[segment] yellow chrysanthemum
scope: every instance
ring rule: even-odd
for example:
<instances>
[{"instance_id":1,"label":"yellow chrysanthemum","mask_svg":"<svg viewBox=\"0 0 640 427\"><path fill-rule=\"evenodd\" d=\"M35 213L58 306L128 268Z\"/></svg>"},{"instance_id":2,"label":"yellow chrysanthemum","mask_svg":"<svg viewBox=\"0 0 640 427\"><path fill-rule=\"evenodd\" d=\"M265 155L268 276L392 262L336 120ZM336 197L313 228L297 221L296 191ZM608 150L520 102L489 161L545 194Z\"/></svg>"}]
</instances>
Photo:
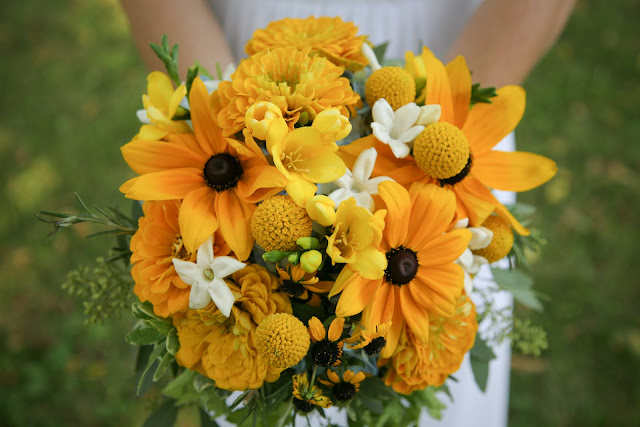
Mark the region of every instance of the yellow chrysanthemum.
<instances>
[{"instance_id":1,"label":"yellow chrysanthemum","mask_svg":"<svg viewBox=\"0 0 640 427\"><path fill-rule=\"evenodd\" d=\"M191 253L184 246L179 226L178 217L180 205L180 201L171 200L167 201L148 201L143 204L144 216L139 219L139 227L131 240L130 247L132 252L131 261L133 265L131 271L132 277L135 281L134 292L141 301L149 301L153 304L154 313L162 317L168 317L175 313L188 309L189 303L190 286L184 283L175 270L172 259L177 258L192 262L196 262L196 252ZM214 252L216 256L224 256L229 254L230 250L218 232L214 234Z\"/></svg>"},{"instance_id":2,"label":"yellow chrysanthemum","mask_svg":"<svg viewBox=\"0 0 640 427\"><path fill-rule=\"evenodd\" d=\"M514 240L513 232L511 226L502 217L495 215L490 215L482 224L482 226L487 228L493 232L493 237L490 244L485 248L471 251L476 255L486 258L489 263L495 262L507 256L513 246Z\"/></svg>"},{"instance_id":3,"label":"yellow chrysanthemum","mask_svg":"<svg viewBox=\"0 0 640 427\"><path fill-rule=\"evenodd\" d=\"M252 38L245 47L245 51L250 55L278 47L292 46L301 49L311 46L311 53L328 58L332 63L353 71L360 70L369 63L362 53L361 48L367 36L357 36L358 28L352 22L344 22L340 17L310 17L303 19L295 18L288 18L272 22L265 28L255 31Z\"/></svg>"},{"instance_id":4,"label":"yellow chrysanthemum","mask_svg":"<svg viewBox=\"0 0 640 427\"><path fill-rule=\"evenodd\" d=\"M429 125L422 131L414 141L413 151L413 155L417 164L426 174L438 179L443 180L450 178L460 173L468 163L470 154L468 142L463 132L455 126L446 122L438 122Z\"/></svg>"},{"instance_id":5,"label":"yellow chrysanthemum","mask_svg":"<svg viewBox=\"0 0 640 427\"><path fill-rule=\"evenodd\" d=\"M290 251L298 248L296 242L299 238L310 236L312 231L312 222L305 209L295 204L291 197L284 195L276 195L265 200L257 207L252 216L251 221L251 230L256 243L266 251L278 250L283 251Z\"/></svg>"},{"instance_id":6,"label":"yellow chrysanthemum","mask_svg":"<svg viewBox=\"0 0 640 427\"><path fill-rule=\"evenodd\" d=\"M368 105L373 106L378 99L383 98L390 104L394 111L402 106L414 101L415 93L415 82L409 73L400 67L387 66L389 67L383 67L372 73L366 81L365 92L365 98Z\"/></svg>"},{"instance_id":7,"label":"yellow chrysanthemum","mask_svg":"<svg viewBox=\"0 0 640 427\"><path fill-rule=\"evenodd\" d=\"M231 280L225 280L235 297L235 303L228 318L221 313L213 303L201 310L189 310L173 317L173 321L178 333L180 348L176 355L177 364L199 372L215 381L216 387L227 390L243 390L260 388L264 382L276 381L283 369L270 366L258 354L255 343L256 328L267 316L277 313L293 313L288 296L276 291L278 286L276 278L265 268L256 264L252 264L230 276Z\"/></svg>"},{"instance_id":8,"label":"yellow chrysanthemum","mask_svg":"<svg viewBox=\"0 0 640 427\"><path fill-rule=\"evenodd\" d=\"M268 101L278 106L287 122L291 130L304 113L305 122L315 118L319 112L336 106L344 116L349 116L348 106L357 104L361 98L352 90L348 78L341 77L344 69L333 64L324 58L310 55L310 49L298 50L294 47L283 47L259 52L240 63L230 82L226 81L221 82L212 98L213 112L225 136L233 135L245 127L245 112L257 101Z\"/></svg>"},{"instance_id":9,"label":"yellow chrysanthemum","mask_svg":"<svg viewBox=\"0 0 640 427\"><path fill-rule=\"evenodd\" d=\"M447 377L458 370L466 353L473 347L478 326L476 319L475 307L466 294L462 294L458 299L454 315L450 317L434 316L429 320L429 339L427 345L423 345L414 335L408 327L404 329L396 351L390 362L388 371L384 379L386 385L391 386L396 391L403 394L409 394L416 390L421 390L428 386L439 386L443 384ZM382 361L383 365L389 361Z\"/></svg>"},{"instance_id":10,"label":"yellow chrysanthemum","mask_svg":"<svg viewBox=\"0 0 640 427\"><path fill-rule=\"evenodd\" d=\"M341 379L337 373L330 369L326 371L329 381L323 379L319 379L319 382L332 389L332 396L335 401L340 402L346 402L352 399L359 390L360 386L360 382L366 378L366 374L362 371L355 373L349 369L345 371Z\"/></svg>"},{"instance_id":11,"label":"yellow chrysanthemum","mask_svg":"<svg viewBox=\"0 0 640 427\"><path fill-rule=\"evenodd\" d=\"M328 397L324 396L321 389L315 385L309 387L309 384L306 373L304 373L292 376L293 382L293 403L297 410L304 413L310 413L317 405L325 408L331 407L332 403Z\"/></svg>"},{"instance_id":12,"label":"yellow chrysanthemum","mask_svg":"<svg viewBox=\"0 0 640 427\"><path fill-rule=\"evenodd\" d=\"M292 315L287 313L276 313L266 317L256 329L255 338L256 348L260 357L267 362L268 365L275 368L284 369L292 367L298 363L307 353L310 343L309 335L305 326L299 319Z\"/></svg>"}]
</instances>

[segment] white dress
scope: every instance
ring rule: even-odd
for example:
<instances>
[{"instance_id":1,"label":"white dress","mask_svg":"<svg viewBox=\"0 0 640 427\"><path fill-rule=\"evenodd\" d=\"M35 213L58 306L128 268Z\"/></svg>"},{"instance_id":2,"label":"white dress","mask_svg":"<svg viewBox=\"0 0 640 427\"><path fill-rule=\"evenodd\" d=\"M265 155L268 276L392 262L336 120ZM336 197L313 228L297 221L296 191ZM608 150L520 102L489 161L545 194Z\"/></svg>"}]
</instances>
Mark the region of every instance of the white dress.
<instances>
[{"instance_id":1,"label":"white dress","mask_svg":"<svg viewBox=\"0 0 640 427\"><path fill-rule=\"evenodd\" d=\"M309 16L340 16L343 20L354 22L359 28L359 34L368 35L371 42L378 44L388 41L387 58L403 58L406 51L420 52L421 46L428 46L439 58L443 59L453 41L482 0L208 0L229 42L236 61L245 58L244 46L256 29L264 28L269 22L287 17L292 18L305 18ZM420 426L439 426L462 427L470 426L497 427L507 426L510 361L510 342L503 342L495 351L498 357L490 363L490 372L486 392L482 392L476 385L467 356L459 371L453 375L458 382L447 381L455 401L449 402L447 396L441 396L448 406L441 421L433 420L424 412L420 422ZM342 411L326 411L333 424L347 425L346 414ZM512 133L495 148L511 152L514 148L514 139ZM478 274L476 286L492 281L490 270L486 268ZM503 293L496 298L496 306L512 306L511 294ZM498 198L504 203L513 203L515 199L513 193L496 192ZM305 425L304 421L296 425Z\"/></svg>"}]
</instances>

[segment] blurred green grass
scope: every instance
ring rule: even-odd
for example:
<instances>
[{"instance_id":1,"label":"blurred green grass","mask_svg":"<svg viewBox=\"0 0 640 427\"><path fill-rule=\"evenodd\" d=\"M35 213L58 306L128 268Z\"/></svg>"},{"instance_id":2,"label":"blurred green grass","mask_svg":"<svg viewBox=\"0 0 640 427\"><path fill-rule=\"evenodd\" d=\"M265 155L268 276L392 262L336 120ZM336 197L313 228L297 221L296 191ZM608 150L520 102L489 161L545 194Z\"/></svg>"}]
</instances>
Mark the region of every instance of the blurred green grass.
<instances>
[{"instance_id":1,"label":"blurred green grass","mask_svg":"<svg viewBox=\"0 0 640 427\"><path fill-rule=\"evenodd\" d=\"M0 3L0 49L3 59L0 69L0 202L4 209L0 219L0 261L3 273L0 295L0 418L5 425L135 425L143 419L146 403L135 398L132 349L123 338L131 323L126 317L102 327L85 328L82 307L59 289L66 272L79 263L89 264L104 251L104 242L82 239L83 230L63 234L50 243L44 243L49 227L36 221L30 213L43 208L72 212L76 207L72 192L81 193L89 203L127 207L117 188L131 173L121 159L119 148L137 130L135 112L145 88L146 71L131 41L127 25L116 0L53 0ZM517 133L519 149L547 155L557 160L561 173L543 188L523 194L519 200L539 206L535 222L550 240L543 253L535 255L535 277L538 289L552 298L543 316L526 312L544 325L549 334L550 347L540 359L513 357L510 426L567 426L640 425L640 321L636 313L640 292L634 266L639 251L637 214L640 210L640 126L636 105L640 97L640 33L636 30L640 7L636 0L600 1L580 0L564 34L526 82L528 109Z\"/></svg>"}]
</instances>

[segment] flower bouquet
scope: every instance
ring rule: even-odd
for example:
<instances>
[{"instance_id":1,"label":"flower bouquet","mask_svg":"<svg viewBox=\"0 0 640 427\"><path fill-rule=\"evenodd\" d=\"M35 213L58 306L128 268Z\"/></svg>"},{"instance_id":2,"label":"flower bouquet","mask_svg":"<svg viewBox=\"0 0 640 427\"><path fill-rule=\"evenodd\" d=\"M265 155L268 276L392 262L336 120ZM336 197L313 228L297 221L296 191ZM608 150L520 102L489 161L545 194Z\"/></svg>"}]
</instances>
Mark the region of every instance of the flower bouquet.
<instances>
[{"instance_id":1,"label":"flower bouquet","mask_svg":"<svg viewBox=\"0 0 640 427\"><path fill-rule=\"evenodd\" d=\"M84 220L104 224L103 235L118 237L118 247L98 265L102 281L90 280L76 271L65 284L71 292L85 296L87 311L98 321L112 308L130 304L136 324L125 340L138 346L138 394L160 385L163 398L150 418L171 424L180 411L199 411L203 423L220 416L238 425L248 419L265 426L292 424L296 416L324 416L324 409L335 406L357 425L416 424L424 407L437 418L444 406L438 397L470 351L478 384L484 388L491 345L509 337L525 351L535 352L545 345L543 332L492 307L492 296L501 289L511 291L518 301L532 308L540 307L526 275L514 268L526 262L523 251L536 247L542 240L523 225L526 207L505 207L490 190L525 191L542 184L556 173L555 163L534 153L497 151L492 148L515 128L525 111L525 93L521 87L483 88L474 83L462 56L444 66L426 47L418 54L408 52L404 61L384 61L384 46L372 47L354 25L333 17L275 21L255 34L245 47L249 56L234 70L213 77L199 67L192 67L183 81L177 72L178 49L165 39L152 47L165 64L168 73L149 73L139 133L121 149L124 159L136 174L119 188L134 203L130 217L114 209L89 208L80 198L86 213L73 215L42 211L40 217L55 224L57 231ZM474 290L474 277L482 267L507 257L511 270L495 270L497 285ZM478 325L487 319L490 325L478 335Z\"/></svg>"}]
</instances>

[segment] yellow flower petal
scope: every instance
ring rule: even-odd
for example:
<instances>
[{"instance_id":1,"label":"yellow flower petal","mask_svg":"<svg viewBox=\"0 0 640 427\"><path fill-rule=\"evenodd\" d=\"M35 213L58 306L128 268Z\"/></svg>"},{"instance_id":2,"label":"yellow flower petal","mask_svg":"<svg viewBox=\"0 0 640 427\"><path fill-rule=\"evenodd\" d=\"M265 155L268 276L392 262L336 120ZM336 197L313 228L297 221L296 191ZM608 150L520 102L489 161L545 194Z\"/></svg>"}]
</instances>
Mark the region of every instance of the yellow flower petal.
<instances>
[{"instance_id":1,"label":"yellow flower petal","mask_svg":"<svg viewBox=\"0 0 640 427\"><path fill-rule=\"evenodd\" d=\"M179 219L180 229L185 247L190 253L195 253L202 243L208 239L218 227L218 223L214 210L214 202L217 193L210 188L206 187L202 188L189 193L182 203L179 214Z\"/></svg>"},{"instance_id":2,"label":"yellow flower petal","mask_svg":"<svg viewBox=\"0 0 640 427\"><path fill-rule=\"evenodd\" d=\"M539 186L551 179L557 173L557 167L554 161L536 154L524 152L514 152L488 151L474 159L473 174L485 185L491 188L508 191L526 191Z\"/></svg>"}]
</instances>

